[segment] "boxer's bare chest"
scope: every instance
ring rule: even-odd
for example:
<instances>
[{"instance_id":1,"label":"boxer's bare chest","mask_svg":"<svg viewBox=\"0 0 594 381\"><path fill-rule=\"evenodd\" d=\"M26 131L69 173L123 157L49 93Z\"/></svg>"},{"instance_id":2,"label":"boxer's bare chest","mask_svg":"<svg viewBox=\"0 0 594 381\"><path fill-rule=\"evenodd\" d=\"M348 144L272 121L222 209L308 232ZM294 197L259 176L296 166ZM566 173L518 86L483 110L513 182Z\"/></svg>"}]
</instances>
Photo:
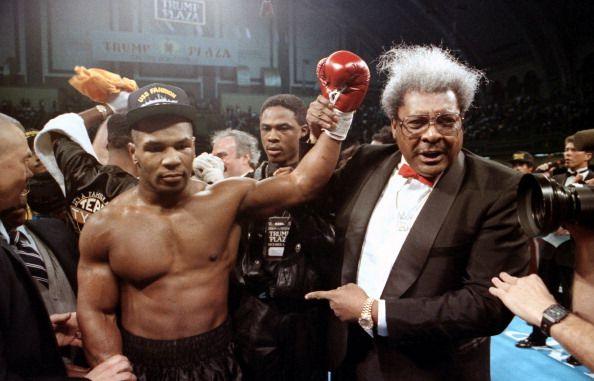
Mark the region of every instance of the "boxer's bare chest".
<instances>
[{"instance_id":1,"label":"boxer's bare chest","mask_svg":"<svg viewBox=\"0 0 594 381\"><path fill-rule=\"evenodd\" d=\"M225 207L213 207L210 203L190 202L182 208L167 209L152 207L125 211L111 229L109 251L110 265L115 274L122 279L132 281L149 281L169 275L184 274L221 265L229 261L229 238L233 239L236 234L231 234L235 218L234 208L232 204Z\"/></svg>"}]
</instances>

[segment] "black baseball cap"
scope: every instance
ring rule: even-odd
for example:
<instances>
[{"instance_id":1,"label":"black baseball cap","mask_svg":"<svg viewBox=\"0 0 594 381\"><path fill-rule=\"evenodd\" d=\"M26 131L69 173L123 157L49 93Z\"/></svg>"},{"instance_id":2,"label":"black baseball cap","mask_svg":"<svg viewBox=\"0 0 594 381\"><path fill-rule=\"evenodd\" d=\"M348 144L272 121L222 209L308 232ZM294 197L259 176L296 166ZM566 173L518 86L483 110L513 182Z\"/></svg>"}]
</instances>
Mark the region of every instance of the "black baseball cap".
<instances>
[{"instance_id":1,"label":"black baseball cap","mask_svg":"<svg viewBox=\"0 0 594 381\"><path fill-rule=\"evenodd\" d=\"M159 83L154 83L143 87L131 93L128 99L128 110L126 118L129 126L133 129L135 124L144 119L161 115L171 115L180 117L185 119L192 123L196 131L198 129L197 122L198 110L191 105L188 97L185 91L178 87Z\"/></svg>"},{"instance_id":2,"label":"black baseball cap","mask_svg":"<svg viewBox=\"0 0 594 381\"><path fill-rule=\"evenodd\" d=\"M523 151L518 151L513 154L512 159L510 162L511 164L518 163L522 164L524 163L529 165L530 166L534 166L534 162L535 162L534 158L529 152Z\"/></svg>"}]
</instances>

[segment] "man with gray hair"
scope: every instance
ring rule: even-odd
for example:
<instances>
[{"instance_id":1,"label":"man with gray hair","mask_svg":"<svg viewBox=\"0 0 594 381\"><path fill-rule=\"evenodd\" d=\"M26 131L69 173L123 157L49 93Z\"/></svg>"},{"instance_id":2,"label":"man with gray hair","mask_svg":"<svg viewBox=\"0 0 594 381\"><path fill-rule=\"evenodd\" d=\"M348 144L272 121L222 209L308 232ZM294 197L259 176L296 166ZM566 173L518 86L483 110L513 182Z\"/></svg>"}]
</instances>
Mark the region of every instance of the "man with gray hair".
<instances>
[{"instance_id":1,"label":"man with gray hair","mask_svg":"<svg viewBox=\"0 0 594 381\"><path fill-rule=\"evenodd\" d=\"M218 131L212 136L211 141L213 148L211 154L203 153L194 159L193 166L195 174L199 179L211 184L216 183L224 178L245 176L253 172L258 164L260 156L257 139L250 134L242 131L228 128L224 130Z\"/></svg>"},{"instance_id":2,"label":"man with gray hair","mask_svg":"<svg viewBox=\"0 0 594 381\"><path fill-rule=\"evenodd\" d=\"M337 289L308 293L306 299L327 299L339 320L331 324L332 365L338 367L339 380L489 380L489 336L500 333L512 319L510 311L488 292L491 278L504 271L518 277L527 273L529 261L525 238L517 221L515 199L519 176L510 169L462 149L464 113L470 108L483 73L462 63L446 50L435 46L412 46L400 45L381 56L379 68L388 75L382 96L382 107L389 118L396 145L363 145L328 184L336 217L336 249L343 257L336 274ZM326 99L319 97L309 108L307 118L310 126L327 127L331 113Z\"/></svg>"}]
</instances>

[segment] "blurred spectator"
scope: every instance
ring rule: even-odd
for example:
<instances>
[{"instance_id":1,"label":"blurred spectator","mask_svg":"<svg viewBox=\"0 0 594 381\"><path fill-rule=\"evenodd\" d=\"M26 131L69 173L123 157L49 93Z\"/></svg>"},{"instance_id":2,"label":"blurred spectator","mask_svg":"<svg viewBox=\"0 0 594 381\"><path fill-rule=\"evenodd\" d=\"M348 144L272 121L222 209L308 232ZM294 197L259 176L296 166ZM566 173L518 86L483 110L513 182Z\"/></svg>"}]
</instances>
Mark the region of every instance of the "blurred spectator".
<instances>
[{"instance_id":1,"label":"blurred spectator","mask_svg":"<svg viewBox=\"0 0 594 381\"><path fill-rule=\"evenodd\" d=\"M390 125L387 125L383 127L377 132L372 136L371 144L393 144L395 143L394 138L392 134L392 129Z\"/></svg>"},{"instance_id":2,"label":"blurred spectator","mask_svg":"<svg viewBox=\"0 0 594 381\"><path fill-rule=\"evenodd\" d=\"M525 174L533 172L534 168L534 157L529 153L525 151L519 151L514 153L510 162L512 166L512 168L518 172Z\"/></svg>"}]
</instances>

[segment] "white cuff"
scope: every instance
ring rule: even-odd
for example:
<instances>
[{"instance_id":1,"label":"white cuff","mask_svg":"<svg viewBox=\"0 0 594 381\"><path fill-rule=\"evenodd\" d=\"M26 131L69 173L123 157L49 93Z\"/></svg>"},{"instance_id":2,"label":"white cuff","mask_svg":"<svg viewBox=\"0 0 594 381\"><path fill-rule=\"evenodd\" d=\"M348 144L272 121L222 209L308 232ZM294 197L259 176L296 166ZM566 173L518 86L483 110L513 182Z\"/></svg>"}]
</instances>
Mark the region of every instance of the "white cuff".
<instances>
[{"instance_id":1,"label":"white cuff","mask_svg":"<svg viewBox=\"0 0 594 381\"><path fill-rule=\"evenodd\" d=\"M388 332L386 315L386 311L385 300L380 299L379 301L378 299L378 317L377 334L380 336L388 336Z\"/></svg>"}]
</instances>

